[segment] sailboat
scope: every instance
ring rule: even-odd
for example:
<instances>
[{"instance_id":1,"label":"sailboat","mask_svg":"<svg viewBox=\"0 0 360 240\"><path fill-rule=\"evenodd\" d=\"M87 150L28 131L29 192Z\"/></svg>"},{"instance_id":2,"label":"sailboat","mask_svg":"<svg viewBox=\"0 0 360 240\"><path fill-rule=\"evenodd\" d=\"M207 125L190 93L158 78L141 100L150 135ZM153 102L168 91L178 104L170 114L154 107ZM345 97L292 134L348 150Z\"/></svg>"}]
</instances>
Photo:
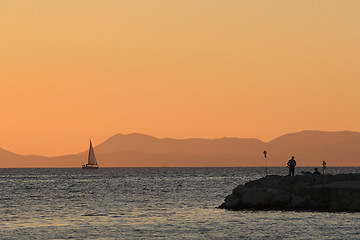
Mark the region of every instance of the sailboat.
<instances>
[{"instance_id":1,"label":"sailboat","mask_svg":"<svg viewBox=\"0 0 360 240\"><path fill-rule=\"evenodd\" d=\"M82 165L82 169L98 169L98 164L96 160L95 154L93 148L91 140L90 139L90 144L88 156L88 163Z\"/></svg>"}]
</instances>

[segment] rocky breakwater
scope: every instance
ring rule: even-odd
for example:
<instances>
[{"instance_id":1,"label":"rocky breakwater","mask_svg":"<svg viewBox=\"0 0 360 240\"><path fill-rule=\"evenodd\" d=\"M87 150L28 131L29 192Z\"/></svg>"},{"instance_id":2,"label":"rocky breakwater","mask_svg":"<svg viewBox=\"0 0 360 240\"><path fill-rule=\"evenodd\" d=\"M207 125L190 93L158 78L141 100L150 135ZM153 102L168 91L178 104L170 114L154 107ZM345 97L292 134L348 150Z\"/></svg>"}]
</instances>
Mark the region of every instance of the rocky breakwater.
<instances>
[{"instance_id":1,"label":"rocky breakwater","mask_svg":"<svg viewBox=\"0 0 360 240\"><path fill-rule=\"evenodd\" d=\"M250 209L257 210L305 210L328 211L337 211L360 212L360 174L317 175L313 174L305 174L294 176L278 176L272 175L237 186L232 193L225 198L225 202L218 207L221 208L235 210Z\"/></svg>"}]
</instances>

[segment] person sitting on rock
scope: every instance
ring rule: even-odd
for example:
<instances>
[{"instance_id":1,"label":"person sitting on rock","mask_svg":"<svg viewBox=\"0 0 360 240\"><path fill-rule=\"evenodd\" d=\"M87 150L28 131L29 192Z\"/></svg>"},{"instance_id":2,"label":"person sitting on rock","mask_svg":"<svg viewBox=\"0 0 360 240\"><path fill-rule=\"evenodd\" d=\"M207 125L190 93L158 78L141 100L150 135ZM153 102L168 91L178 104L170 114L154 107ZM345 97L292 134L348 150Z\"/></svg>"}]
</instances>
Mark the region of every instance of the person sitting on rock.
<instances>
[{"instance_id":1,"label":"person sitting on rock","mask_svg":"<svg viewBox=\"0 0 360 240\"><path fill-rule=\"evenodd\" d=\"M287 166L289 167L289 176L294 175L295 168L296 164L296 160L295 162L294 157L293 155L290 160L287 162Z\"/></svg>"},{"instance_id":2,"label":"person sitting on rock","mask_svg":"<svg viewBox=\"0 0 360 240\"><path fill-rule=\"evenodd\" d=\"M322 174L317 170L319 169L315 168L313 174Z\"/></svg>"}]
</instances>

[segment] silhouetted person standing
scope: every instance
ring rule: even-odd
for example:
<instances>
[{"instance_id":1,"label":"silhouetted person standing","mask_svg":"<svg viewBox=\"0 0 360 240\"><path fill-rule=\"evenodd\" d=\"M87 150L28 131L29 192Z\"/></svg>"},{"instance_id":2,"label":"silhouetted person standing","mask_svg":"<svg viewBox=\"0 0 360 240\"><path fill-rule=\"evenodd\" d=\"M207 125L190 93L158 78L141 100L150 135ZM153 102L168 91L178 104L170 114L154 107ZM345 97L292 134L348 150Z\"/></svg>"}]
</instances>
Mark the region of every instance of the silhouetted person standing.
<instances>
[{"instance_id":1,"label":"silhouetted person standing","mask_svg":"<svg viewBox=\"0 0 360 240\"><path fill-rule=\"evenodd\" d=\"M294 175L295 168L296 164L296 160L295 162L294 157L293 155L291 158L287 163L287 164L289 168L289 176Z\"/></svg>"}]
</instances>

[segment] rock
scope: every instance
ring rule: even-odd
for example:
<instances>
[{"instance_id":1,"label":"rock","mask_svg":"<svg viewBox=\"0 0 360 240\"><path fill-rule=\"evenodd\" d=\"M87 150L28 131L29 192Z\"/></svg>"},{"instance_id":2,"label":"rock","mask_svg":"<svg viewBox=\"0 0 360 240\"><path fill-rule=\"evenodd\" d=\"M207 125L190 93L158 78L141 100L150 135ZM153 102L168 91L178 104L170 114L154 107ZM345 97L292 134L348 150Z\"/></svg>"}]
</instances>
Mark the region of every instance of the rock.
<instances>
[{"instance_id":1,"label":"rock","mask_svg":"<svg viewBox=\"0 0 360 240\"><path fill-rule=\"evenodd\" d=\"M242 203L246 204L246 205L251 207L254 206L260 206L258 207L264 206L266 205L269 199L269 195L265 188L245 188L243 191L241 201L242 199Z\"/></svg>"},{"instance_id":2,"label":"rock","mask_svg":"<svg viewBox=\"0 0 360 240\"><path fill-rule=\"evenodd\" d=\"M275 189L270 189L272 188L268 189L268 192L271 193L271 197L269 200L268 204L276 206L284 206L288 204L291 200L291 194L288 192L283 190Z\"/></svg>"},{"instance_id":3,"label":"rock","mask_svg":"<svg viewBox=\"0 0 360 240\"><path fill-rule=\"evenodd\" d=\"M225 198L225 202L223 204L223 208L228 209L232 209L236 208L240 203L241 205L241 199L237 196L233 194L229 195Z\"/></svg>"},{"instance_id":4,"label":"rock","mask_svg":"<svg viewBox=\"0 0 360 240\"><path fill-rule=\"evenodd\" d=\"M225 202L219 206L219 208L230 209L234 210L249 209L276 210L306 210L329 211L339 211L360 212L360 174L317 175L307 174L294 176L276 176L272 175L237 186L232 193L225 198Z\"/></svg>"}]
</instances>

